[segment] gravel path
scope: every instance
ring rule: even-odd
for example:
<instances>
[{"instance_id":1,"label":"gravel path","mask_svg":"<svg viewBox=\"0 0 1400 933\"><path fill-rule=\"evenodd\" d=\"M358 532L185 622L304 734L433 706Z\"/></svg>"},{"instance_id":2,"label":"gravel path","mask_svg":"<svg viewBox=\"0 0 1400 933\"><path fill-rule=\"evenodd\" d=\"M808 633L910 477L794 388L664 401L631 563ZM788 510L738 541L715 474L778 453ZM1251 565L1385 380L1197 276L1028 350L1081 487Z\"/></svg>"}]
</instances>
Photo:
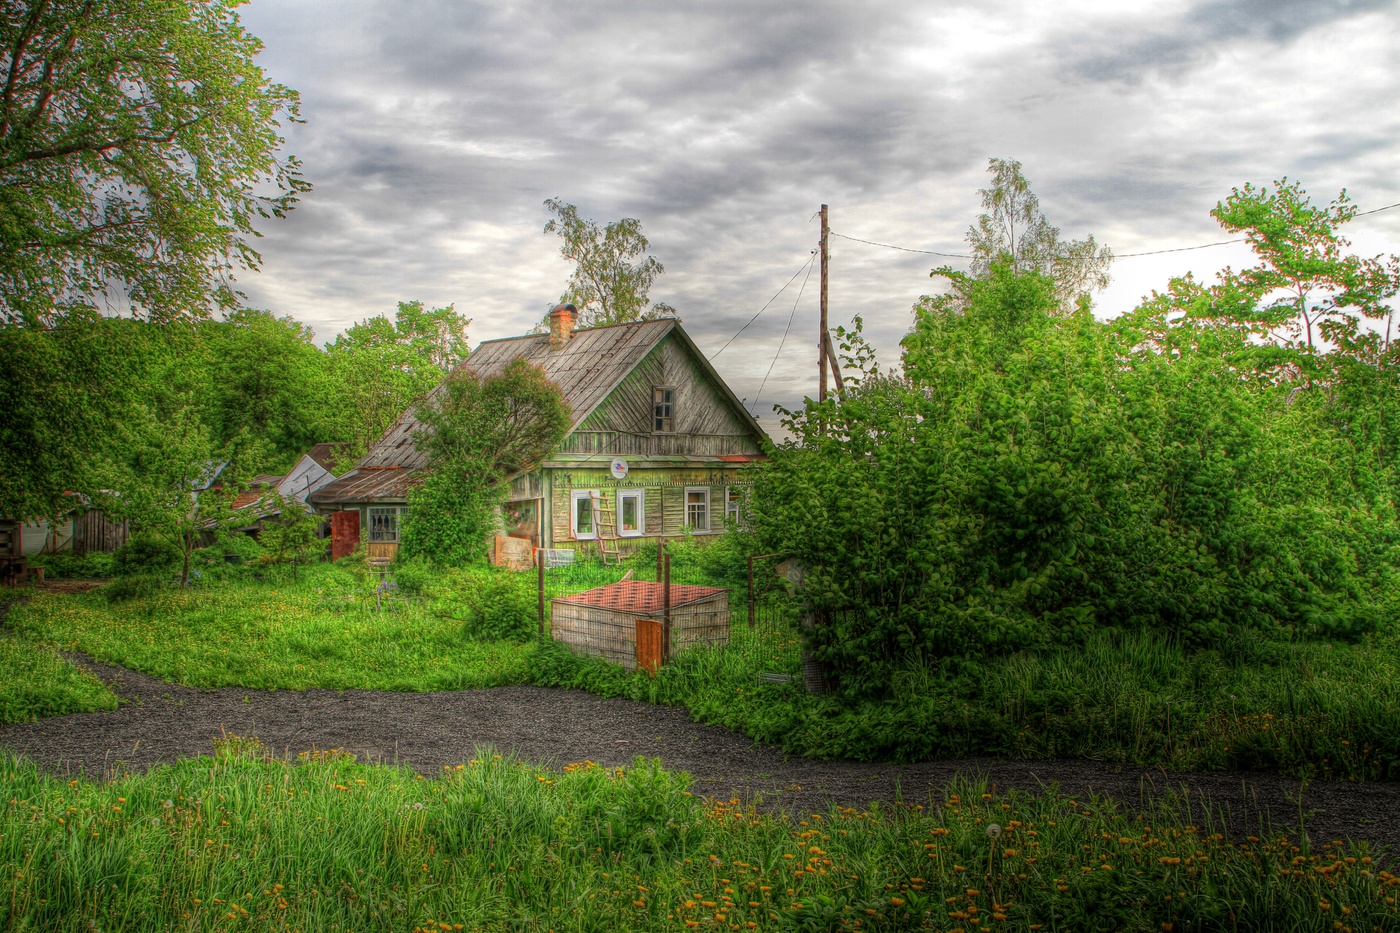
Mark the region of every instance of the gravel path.
<instances>
[{"instance_id":1,"label":"gravel path","mask_svg":"<svg viewBox=\"0 0 1400 933\"><path fill-rule=\"evenodd\" d=\"M691 773L698 794L756 800L762 808L800 814L825 810L830 803L865 808L873 801L925 803L955 776L985 774L997 788L1036 791L1053 784L1070 795L1108 794L1128 807L1169 792L1188 793L1195 813L1202 803L1221 813L1234 834L1258 833L1261 819L1281 829L1297 828L1300 781L1270 773L1175 773L1084 761L1010 761L982 758L900 765L818 761L787 756L720 727L697 724L682 710L569 691L523 686L429 694L315 690L266 692L233 688L197 691L77 655L69 657L109 683L126 702L116 713L74 714L0 728L0 744L30 757L52 772L106 777L213 752L213 741L224 732L260 738L268 748L286 756L314 748L341 748L366 761L406 764L429 776L445 765L463 762L485 745L535 763L555 766L586 759L608 766L626 765L637 755L660 759L666 767ZM1400 782L1334 783L1308 784L1301 800L1312 840L1361 839L1383 846L1392 859L1400 852Z\"/></svg>"}]
</instances>

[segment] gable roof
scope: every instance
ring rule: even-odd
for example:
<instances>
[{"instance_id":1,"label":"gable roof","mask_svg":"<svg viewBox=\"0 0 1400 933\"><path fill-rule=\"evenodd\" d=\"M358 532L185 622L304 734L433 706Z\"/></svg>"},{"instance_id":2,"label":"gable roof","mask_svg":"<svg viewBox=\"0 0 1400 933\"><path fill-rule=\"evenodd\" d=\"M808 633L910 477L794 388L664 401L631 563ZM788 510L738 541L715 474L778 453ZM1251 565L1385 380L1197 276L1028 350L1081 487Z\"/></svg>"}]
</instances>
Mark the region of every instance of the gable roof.
<instances>
[{"instance_id":1,"label":"gable roof","mask_svg":"<svg viewBox=\"0 0 1400 933\"><path fill-rule=\"evenodd\" d=\"M322 442L312 446L306 455L328 472L334 475L337 466L351 445L345 442L336 443Z\"/></svg>"},{"instance_id":2,"label":"gable roof","mask_svg":"<svg viewBox=\"0 0 1400 933\"><path fill-rule=\"evenodd\" d=\"M744 422L759 437L765 433L724 382L675 319L659 319L576 330L560 349L550 350L548 332L483 341L459 367L484 378L501 374L512 361L523 360L540 368L548 380L558 387L571 412L571 434L667 335L674 333L699 362L707 377ZM347 475L311 494L312 501L329 502L402 497L412 483L409 473L426 465L426 454L417 450L412 437L422 426L415 413L416 403L398 419ZM428 400L441 391L441 385L423 398Z\"/></svg>"}]
</instances>

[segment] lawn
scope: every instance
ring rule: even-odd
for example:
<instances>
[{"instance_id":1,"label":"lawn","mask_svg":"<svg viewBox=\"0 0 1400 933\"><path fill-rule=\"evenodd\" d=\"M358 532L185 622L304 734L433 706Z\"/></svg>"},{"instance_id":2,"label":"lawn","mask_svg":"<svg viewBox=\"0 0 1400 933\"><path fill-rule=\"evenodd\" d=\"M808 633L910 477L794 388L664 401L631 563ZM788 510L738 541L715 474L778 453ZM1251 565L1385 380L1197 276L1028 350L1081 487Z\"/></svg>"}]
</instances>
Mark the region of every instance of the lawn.
<instances>
[{"instance_id":1,"label":"lawn","mask_svg":"<svg viewBox=\"0 0 1400 933\"><path fill-rule=\"evenodd\" d=\"M361 766L335 751L304 756L296 763L266 757L256 740L229 737L215 755L102 784L45 777L26 761L0 756L0 925L57 930L405 930L813 930L1394 930L1400 880L1377 867L1364 845L1300 848L1281 834L1231 843L1182 802L1164 802L1138 815L1123 815L1107 800L993 793L974 782L955 783L919 804L866 812L843 810L778 818L688 793L686 778L639 758L629 769L607 769L581 761L550 772L479 750L476 758L428 779L404 768Z\"/></svg>"}]
</instances>

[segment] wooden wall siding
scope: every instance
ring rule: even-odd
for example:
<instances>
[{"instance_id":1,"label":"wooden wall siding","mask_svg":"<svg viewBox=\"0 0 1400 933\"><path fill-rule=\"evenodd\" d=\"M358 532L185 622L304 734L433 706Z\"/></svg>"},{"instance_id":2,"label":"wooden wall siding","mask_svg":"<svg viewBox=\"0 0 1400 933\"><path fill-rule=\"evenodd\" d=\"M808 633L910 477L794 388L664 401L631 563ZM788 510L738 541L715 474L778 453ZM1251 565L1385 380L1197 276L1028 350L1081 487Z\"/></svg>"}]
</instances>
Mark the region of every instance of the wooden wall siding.
<instances>
[{"instance_id":1,"label":"wooden wall siding","mask_svg":"<svg viewBox=\"0 0 1400 933\"><path fill-rule=\"evenodd\" d=\"M573 432L560 446L557 452L567 454L604 454L609 457L694 456L755 455L761 452L758 440L746 435L643 434L582 431Z\"/></svg>"},{"instance_id":2,"label":"wooden wall siding","mask_svg":"<svg viewBox=\"0 0 1400 933\"><path fill-rule=\"evenodd\" d=\"M704 487L710 490L710 531L715 534L724 530L725 498L727 489L734 486L748 487L751 481L742 469L723 472L706 470L658 470L645 472L666 477L634 474L620 484L605 473L588 471L557 472L552 476L551 525L546 537L553 547L597 548L592 539L577 543L572 537L571 506L573 490L599 489L615 510L618 489L644 489L645 534L641 536L621 539L624 546L660 536L680 534L685 524L685 490L689 487Z\"/></svg>"},{"instance_id":3,"label":"wooden wall siding","mask_svg":"<svg viewBox=\"0 0 1400 933\"><path fill-rule=\"evenodd\" d=\"M541 473L537 473L519 475L511 479L508 500L513 501L542 498L545 494L543 477Z\"/></svg>"},{"instance_id":4,"label":"wooden wall siding","mask_svg":"<svg viewBox=\"0 0 1400 933\"><path fill-rule=\"evenodd\" d=\"M658 344L576 429L575 433L618 432L645 438L653 437L653 390L659 386L673 389L673 435L717 438L746 438L751 444L747 449L726 449L715 453L757 453L757 441L744 421L707 377L700 364L674 334L669 334ZM637 450L664 455L672 450ZM699 453L708 451L679 450L674 453Z\"/></svg>"},{"instance_id":5,"label":"wooden wall siding","mask_svg":"<svg viewBox=\"0 0 1400 933\"><path fill-rule=\"evenodd\" d=\"M571 646L578 653L601 657L632 670L636 667L635 631L637 619L644 615L576 604L554 598L550 608L550 625L552 638ZM722 593L675 608L671 613L671 644L673 656L686 649L702 645L721 646L728 643L730 628L728 592ZM649 618L660 618L661 612L645 614Z\"/></svg>"},{"instance_id":6,"label":"wooden wall siding","mask_svg":"<svg viewBox=\"0 0 1400 933\"><path fill-rule=\"evenodd\" d=\"M78 556L96 552L111 552L126 542L129 528L127 522L109 522L100 510L93 509L74 516L71 544L71 550Z\"/></svg>"}]
</instances>

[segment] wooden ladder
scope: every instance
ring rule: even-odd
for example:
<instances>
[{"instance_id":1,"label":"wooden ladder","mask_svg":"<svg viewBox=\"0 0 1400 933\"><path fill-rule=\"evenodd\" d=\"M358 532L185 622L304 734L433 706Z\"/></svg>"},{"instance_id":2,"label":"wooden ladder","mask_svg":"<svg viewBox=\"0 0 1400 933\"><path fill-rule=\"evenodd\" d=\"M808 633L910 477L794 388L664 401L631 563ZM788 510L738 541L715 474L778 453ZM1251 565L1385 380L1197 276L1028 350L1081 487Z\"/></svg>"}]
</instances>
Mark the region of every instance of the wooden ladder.
<instances>
[{"instance_id":1,"label":"wooden ladder","mask_svg":"<svg viewBox=\"0 0 1400 933\"><path fill-rule=\"evenodd\" d=\"M597 497L590 497L592 508L594 529L601 560L604 565L621 562L621 555L616 536L616 506L609 503L605 492Z\"/></svg>"}]
</instances>

